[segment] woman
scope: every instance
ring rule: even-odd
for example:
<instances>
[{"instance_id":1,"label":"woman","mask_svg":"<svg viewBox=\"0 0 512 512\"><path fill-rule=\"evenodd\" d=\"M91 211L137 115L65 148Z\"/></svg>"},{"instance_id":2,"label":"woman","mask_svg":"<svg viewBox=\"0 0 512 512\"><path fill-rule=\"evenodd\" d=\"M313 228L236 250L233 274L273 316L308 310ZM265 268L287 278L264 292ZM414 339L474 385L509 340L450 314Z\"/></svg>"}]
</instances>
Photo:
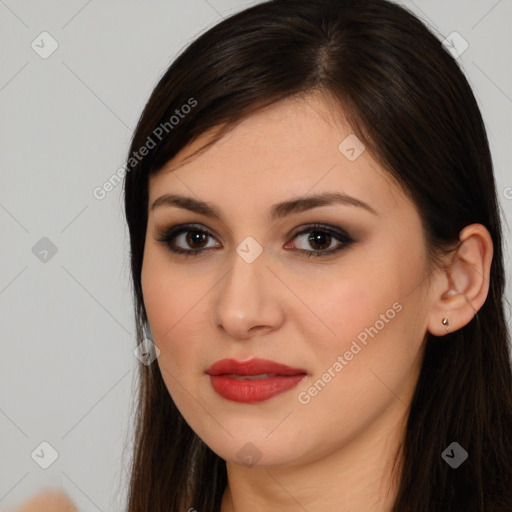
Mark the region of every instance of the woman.
<instances>
[{"instance_id":1,"label":"woman","mask_svg":"<svg viewBox=\"0 0 512 512\"><path fill-rule=\"evenodd\" d=\"M405 9L383 0L276 0L256 5L223 21L193 42L174 62L153 91L132 140L125 183L125 207L131 242L131 259L139 342L148 331L160 354L155 364L141 365L140 401L129 500L129 512L157 510L240 510L441 511L512 511L512 384L508 337L503 308L504 275L500 221L488 141L477 103L460 68L434 35Z\"/></svg>"},{"instance_id":2,"label":"woman","mask_svg":"<svg viewBox=\"0 0 512 512\"><path fill-rule=\"evenodd\" d=\"M256 5L221 22L198 38L176 59L152 93L135 132L126 166L125 209L129 229L138 341L149 358L140 367L140 389L128 512L303 510L422 512L510 512L512 508L512 383L508 337L503 308L504 277L501 229L490 150L480 112L466 78L439 40L407 10L384 0L275 0Z\"/></svg>"}]
</instances>

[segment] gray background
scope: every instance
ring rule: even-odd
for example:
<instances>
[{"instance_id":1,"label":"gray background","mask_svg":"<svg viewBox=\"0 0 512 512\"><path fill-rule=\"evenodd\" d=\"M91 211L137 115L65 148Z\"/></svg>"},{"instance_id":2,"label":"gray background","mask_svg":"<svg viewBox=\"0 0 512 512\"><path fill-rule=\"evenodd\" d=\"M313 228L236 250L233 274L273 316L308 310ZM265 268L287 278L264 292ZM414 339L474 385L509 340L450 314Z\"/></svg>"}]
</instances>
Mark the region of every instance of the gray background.
<instances>
[{"instance_id":1,"label":"gray background","mask_svg":"<svg viewBox=\"0 0 512 512\"><path fill-rule=\"evenodd\" d=\"M120 184L101 201L93 198L92 189L103 184L124 163L132 130L153 87L174 57L191 40L225 16L254 2L236 0L108 1L92 0L44 1L0 0L1 63L0 68L0 227L1 231L0 300L1 343L0 374L0 509L8 509L45 487L62 488L72 496L81 511L115 511L125 506L127 464L130 454L130 420L136 364L128 260L128 239L123 217ZM470 45L459 59L478 98L488 129L504 218L512 218L512 181L510 142L512 111L512 74L510 65L512 0L447 1L401 1L414 11L443 39L456 30ZM42 469L30 455L45 440L60 455L48 469ZM50 40L41 43L39 36L45 30L58 42L58 49L45 60L30 46L34 40L47 51ZM45 236L58 248L41 262L32 249ZM507 277L512 273L509 251L510 230L505 225ZM44 446L39 459L50 456ZM509 281L506 296L512 297Z\"/></svg>"}]
</instances>

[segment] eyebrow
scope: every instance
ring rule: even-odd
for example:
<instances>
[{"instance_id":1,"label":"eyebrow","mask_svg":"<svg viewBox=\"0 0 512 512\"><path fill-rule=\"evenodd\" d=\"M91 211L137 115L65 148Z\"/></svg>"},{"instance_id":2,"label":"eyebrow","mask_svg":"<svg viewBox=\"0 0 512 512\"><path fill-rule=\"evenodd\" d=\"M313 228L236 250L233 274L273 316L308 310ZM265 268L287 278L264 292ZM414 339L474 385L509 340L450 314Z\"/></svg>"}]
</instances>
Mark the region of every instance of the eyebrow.
<instances>
[{"instance_id":1,"label":"eyebrow","mask_svg":"<svg viewBox=\"0 0 512 512\"><path fill-rule=\"evenodd\" d=\"M270 210L269 219L274 221L292 214L298 213L319 207L337 204L359 207L364 209L377 216L378 214L375 209L363 201L340 192L327 192L319 194L290 199L273 205ZM219 209L210 203L190 197L174 194L165 194L156 199L151 206L151 210L164 206L174 206L223 221L223 216Z\"/></svg>"},{"instance_id":2,"label":"eyebrow","mask_svg":"<svg viewBox=\"0 0 512 512\"><path fill-rule=\"evenodd\" d=\"M314 208L336 204L340 204L346 206L355 206L366 210L375 215L379 215L370 205L361 200L339 192L324 192L326 193L309 196L300 197L275 204L270 210L269 219L274 221L295 213L299 213ZM165 194L154 201L151 206L151 210L163 206L173 206L218 219L223 221L222 214L218 208L210 203L189 197L176 194Z\"/></svg>"}]
</instances>

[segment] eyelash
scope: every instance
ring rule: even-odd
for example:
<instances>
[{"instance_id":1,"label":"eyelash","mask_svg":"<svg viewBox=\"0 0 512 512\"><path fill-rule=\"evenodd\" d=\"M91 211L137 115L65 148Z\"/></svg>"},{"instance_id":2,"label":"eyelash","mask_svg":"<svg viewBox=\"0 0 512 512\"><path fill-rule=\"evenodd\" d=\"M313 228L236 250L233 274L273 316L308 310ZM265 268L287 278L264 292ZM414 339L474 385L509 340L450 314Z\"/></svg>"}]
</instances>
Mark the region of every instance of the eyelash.
<instances>
[{"instance_id":1,"label":"eyelash","mask_svg":"<svg viewBox=\"0 0 512 512\"><path fill-rule=\"evenodd\" d=\"M319 232L327 234L341 243L334 249L316 251L312 250L296 249L294 250L306 257L323 257L331 255L348 247L355 242L344 230L337 228L319 224L313 224L307 226L299 232L294 233L291 240L308 233ZM201 254L213 248L192 249L188 250L176 247L172 243L175 237L184 233L199 233L214 237L209 231L199 228L194 225L178 225L159 232L156 241L164 245L172 252L176 254L181 254L185 256L198 256Z\"/></svg>"}]
</instances>

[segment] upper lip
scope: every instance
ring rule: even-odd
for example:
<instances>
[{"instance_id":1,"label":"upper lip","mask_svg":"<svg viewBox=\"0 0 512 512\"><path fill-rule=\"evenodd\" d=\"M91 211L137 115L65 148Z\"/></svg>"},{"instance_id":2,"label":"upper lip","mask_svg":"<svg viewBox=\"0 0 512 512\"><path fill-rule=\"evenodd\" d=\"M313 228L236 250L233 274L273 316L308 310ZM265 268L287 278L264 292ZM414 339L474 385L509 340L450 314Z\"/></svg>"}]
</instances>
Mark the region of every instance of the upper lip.
<instances>
[{"instance_id":1,"label":"upper lip","mask_svg":"<svg viewBox=\"0 0 512 512\"><path fill-rule=\"evenodd\" d=\"M216 362L209 367L206 371L207 374L215 376L226 374L230 374L248 376L263 374L267 374L287 376L303 374L307 374L306 370L298 368L294 368L277 362L265 359L256 358L246 361L239 361L232 359L223 359Z\"/></svg>"}]
</instances>

